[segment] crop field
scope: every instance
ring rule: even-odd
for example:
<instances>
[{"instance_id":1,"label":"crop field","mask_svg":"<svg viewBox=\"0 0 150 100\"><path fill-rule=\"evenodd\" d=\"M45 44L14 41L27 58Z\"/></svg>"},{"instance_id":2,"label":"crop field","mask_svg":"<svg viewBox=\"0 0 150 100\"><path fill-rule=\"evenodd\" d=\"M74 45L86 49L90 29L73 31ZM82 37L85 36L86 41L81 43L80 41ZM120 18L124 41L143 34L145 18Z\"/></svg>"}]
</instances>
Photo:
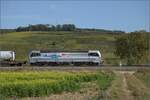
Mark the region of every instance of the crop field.
<instances>
[{"instance_id":1,"label":"crop field","mask_svg":"<svg viewBox=\"0 0 150 100\"><path fill-rule=\"evenodd\" d=\"M0 98L4 98L4 99L8 98L17 97L17 98L24 97L35 97L42 96L64 92L70 92L77 91L83 87L82 84L90 82L94 82L94 83L98 84L99 88L103 90L108 89L106 88L110 86L112 79L113 81L114 76L112 73L96 72L73 72L47 71L11 71L13 72L7 71L2 71L4 72L0 72Z\"/></svg>"},{"instance_id":2,"label":"crop field","mask_svg":"<svg viewBox=\"0 0 150 100\"><path fill-rule=\"evenodd\" d=\"M93 49L100 50L105 61L105 63L110 64L114 64L118 63L118 58L113 54L114 50L115 41L116 37L119 37L120 35L109 34L96 32L71 32L57 31L59 32L53 31L55 32L16 32L1 34L0 37L0 50L12 50L16 51L16 59L23 60L28 60L28 56L27 56L30 51L31 50L35 49L62 50L89 50ZM55 45L51 45L54 43L55 43Z\"/></svg>"},{"instance_id":3,"label":"crop field","mask_svg":"<svg viewBox=\"0 0 150 100\"><path fill-rule=\"evenodd\" d=\"M31 70L1 71L0 74L0 98L3 100L7 99L14 100L12 99L27 100L56 100L54 99L61 100L68 100L72 99L77 100L100 100L98 99L104 100L108 99L109 100L149 100L150 98L150 71L148 68L147 70L143 69L135 71L114 71L110 70L106 69L108 70L94 71L58 71L42 70L44 71L36 70Z\"/></svg>"}]
</instances>

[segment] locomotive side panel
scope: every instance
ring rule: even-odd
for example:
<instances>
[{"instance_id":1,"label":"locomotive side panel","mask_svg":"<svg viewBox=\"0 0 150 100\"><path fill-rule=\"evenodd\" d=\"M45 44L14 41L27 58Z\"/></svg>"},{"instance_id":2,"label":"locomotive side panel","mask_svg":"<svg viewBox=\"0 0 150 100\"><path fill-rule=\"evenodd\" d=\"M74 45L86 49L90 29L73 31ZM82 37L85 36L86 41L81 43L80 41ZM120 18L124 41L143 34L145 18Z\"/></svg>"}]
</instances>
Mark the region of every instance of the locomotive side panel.
<instances>
[{"instance_id":1,"label":"locomotive side panel","mask_svg":"<svg viewBox=\"0 0 150 100\"><path fill-rule=\"evenodd\" d=\"M93 51L89 53L90 52L45 52L35 51L37 52L33 52L29 54L29 60L31 64L38 63L38 64L40 63L44 64L45 63L95 63L99 64L101 60L101 55L98 54L96 50L96 52ZM89 55L90 54L92 55Z\"/></svg>"}]
</instances>

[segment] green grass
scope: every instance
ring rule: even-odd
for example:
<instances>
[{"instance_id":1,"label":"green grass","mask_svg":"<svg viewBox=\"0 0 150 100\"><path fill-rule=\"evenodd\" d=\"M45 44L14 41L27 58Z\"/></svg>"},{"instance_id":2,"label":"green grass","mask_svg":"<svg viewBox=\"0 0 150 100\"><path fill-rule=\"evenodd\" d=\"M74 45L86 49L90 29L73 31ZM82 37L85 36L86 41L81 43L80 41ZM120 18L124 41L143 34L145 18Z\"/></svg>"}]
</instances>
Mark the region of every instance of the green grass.
<instances>
[{"instance_id":1,"label":"green grass","mask_svg":"<svg viewBox=\"0 0 150 100\"><path fill-rule=\"evenodd\" d=\"M100 89L101 90L106 91L104 90L109 89L107 88L111 86L112 79L113 81L115 76L114 74L109 72L109 74L107 73L108 74L102 73L103 75L102 76L104 77L98 77L97 82L98 85ZM110 78L110 76L111 76L111 77Z\"/></svg>"},{"instance_id":2,"label":"green grass","mask_svg":"<svg viewBox=\"0 0 150 100\"><path fill-rule=\"evenodd\" d=\"M110 84L114 76L111 74L100 72L73 72L47 71L40 71L42 72L36 71L24 71L12 72L8 71L6 72L0 72L0 97L6 98L15 97L24 97L43 96L58 93L60 93L64 91L69 92L79 90L81 87L82 89L81 84L85 82L92 82L97 81L97 82L100 87L100 89L104 89L108 87Z\"/></svg>"},{"instance_id":3,"label":"green grass","mask_svg":"<svg viewBox=\"0 0 150 100\"><path fill-rule=\"evenodd\" d=\"M30 50L35 49L40 49L57 50L55 49L62 50L88 50L95 49L100 50L104 59L106 59L105 62L108 63L116 63L118 62L118 58L113 54L115 41L115 38L121 36L119 35L106 34L95 32L97 33L87 32L65 32L62 31L58 32L16 32L0 35L0 50L12 50L16 51L16 59L19 60L28 60L28 54ZM53 44L51 43L56 42L56 46L51 45ZM117 59L114 59L115 58ZM110 60L107 60L108 59Z\"/></svg>"}]
</instances>

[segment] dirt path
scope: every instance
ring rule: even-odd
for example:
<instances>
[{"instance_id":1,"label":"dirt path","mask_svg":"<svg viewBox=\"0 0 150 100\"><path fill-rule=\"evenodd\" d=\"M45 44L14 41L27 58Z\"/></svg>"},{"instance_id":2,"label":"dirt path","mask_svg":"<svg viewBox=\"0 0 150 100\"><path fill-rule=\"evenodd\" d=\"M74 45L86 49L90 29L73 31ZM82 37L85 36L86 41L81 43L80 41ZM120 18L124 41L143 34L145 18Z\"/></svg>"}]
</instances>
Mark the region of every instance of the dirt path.
<instances>
[{"instance_id":1,"label":"dirt path","mask_svg":"<svg viewBox=\"0 0 150 100\"><path fill-rule=\"evenodd\" d=\"M127 71L115 71L116 75L116 79L113 81L112 85L109 90L108 93L109 93L109 97L110 99L108 100L150 100L150 91L149 93L150 89L147 87L146 87L144 83L133 74L135 72Z\"/></svg>"},{"instance_id":2,"label":"dirt path","mask_svg":"<svg viewBox=\"0 0 150 100\"><path fill-rule=\"evenodd\" d=\"M134 100L133 96L132 96L131 92L128 88L127 80L126 79L125 74L127 73L131 75L135 72L127 71L115 71L116 77L116 79L112 82L112 86L108 89L109 100Z\"/></svg>"},{"instance_id":3,"label":"dirt path","mask_svg":"<svg viewBox=\"0 0 150 100\"><path fill-rule=\"evenodd\" d=\"M132 96L132 92L129 90L127 82L125 75L125 72L123 75L123 84L122 82L123 88L121 89L123 89L126 96L125 95L125 100L133 100L134 97Z\"/></svg>"},{"instance_id":4,"label":"dirt path","mask_svg":"<svg viewBox=\"0 0 150 100\"><path fill-rule=\"evenodd\" d=\"M150 91L149 93L150 90L143 82L134 75L126 74L125 75L127 82L129 88L132 93L133 96L135 100L150 100Z\"/></svg>"}]
</instances>

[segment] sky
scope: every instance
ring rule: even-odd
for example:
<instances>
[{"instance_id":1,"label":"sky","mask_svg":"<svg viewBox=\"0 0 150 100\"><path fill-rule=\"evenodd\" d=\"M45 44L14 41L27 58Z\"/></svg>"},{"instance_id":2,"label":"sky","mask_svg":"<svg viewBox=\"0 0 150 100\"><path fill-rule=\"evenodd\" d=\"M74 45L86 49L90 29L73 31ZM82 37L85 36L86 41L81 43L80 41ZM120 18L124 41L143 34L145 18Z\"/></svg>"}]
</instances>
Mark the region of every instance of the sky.
<instances>
[{"instance_id":1,"label":"sky","mask_svg":"<svg viewBox=\"0 0 150 100\"><path fill-rule=\"evenodd\" d=\"M113 30L120 30L128 32L139 30L143 30L150 31L150 1L148 0L19 0L0 0L0 28L16 28L20 26L26 26L30 24L54 24L52 25L61 24L74 24L78 27L83 28L95 28Z\"/></svg>"}]
</instances>

